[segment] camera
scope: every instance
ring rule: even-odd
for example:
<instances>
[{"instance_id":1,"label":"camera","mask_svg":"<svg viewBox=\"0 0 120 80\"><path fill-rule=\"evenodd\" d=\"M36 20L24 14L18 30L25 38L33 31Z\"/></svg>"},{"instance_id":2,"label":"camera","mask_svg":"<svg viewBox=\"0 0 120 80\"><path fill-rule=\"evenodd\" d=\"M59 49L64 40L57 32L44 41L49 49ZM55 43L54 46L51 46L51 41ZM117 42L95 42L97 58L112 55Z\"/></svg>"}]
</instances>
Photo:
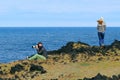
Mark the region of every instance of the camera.
<instances>
[{"instance_id":1,"label":"camera","mask_svg":"<svg viewBox=\"0 0 120 80\"><path fill-rule=\"evenodd\" d=\"M36 45L33 45L32 48L36 48Z\"/></svg>"}]
</instances>

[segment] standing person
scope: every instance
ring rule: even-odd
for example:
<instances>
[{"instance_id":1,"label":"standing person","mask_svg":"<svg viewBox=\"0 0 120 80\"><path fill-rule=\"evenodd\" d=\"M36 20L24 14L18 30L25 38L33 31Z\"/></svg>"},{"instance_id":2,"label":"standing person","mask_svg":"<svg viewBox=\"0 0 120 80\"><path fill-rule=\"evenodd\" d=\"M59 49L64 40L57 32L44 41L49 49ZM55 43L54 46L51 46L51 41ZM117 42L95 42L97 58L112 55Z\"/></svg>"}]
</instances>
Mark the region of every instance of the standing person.
<instances>
[{"instance_id":1,"label":"standing person","mask_svg":"<svg viewBox=\"0 0 120 80\"><path fill-rule=\"evenodd\" d=\"M29 57L28 56L28 60L34 60L38 59L45 60L48 58L46 49L44 48L42 43L40 42L38 42L38 44L34 46L31 47L34 48L35 48L37 52L38 53Z\"/></svg>"},{"instance_id":2,"label":"standing person","mask_svg":"<svg viewBox=\"0 0 120 80\"><path fill-rule=\"evenodd\" d=\"M104 46L104 38L106 27L106 25L102 16L98 21L97 19L98 25L97 23L98 36L99 40L99 44L101 47Z\"/></svg>"}]
</instances>

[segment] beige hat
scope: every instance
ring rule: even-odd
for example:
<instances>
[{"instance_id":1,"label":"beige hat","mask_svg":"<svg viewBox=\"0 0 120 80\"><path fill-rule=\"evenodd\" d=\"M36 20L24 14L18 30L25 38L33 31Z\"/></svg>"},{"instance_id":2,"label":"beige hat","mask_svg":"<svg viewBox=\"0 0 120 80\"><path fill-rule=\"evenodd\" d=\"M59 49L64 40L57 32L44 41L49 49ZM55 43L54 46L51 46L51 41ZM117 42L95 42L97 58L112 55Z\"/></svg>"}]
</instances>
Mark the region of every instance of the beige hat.
<instances>
[{"instance_id":1,"label":"beige hat","mask_svg":"<svg viewBox=\"0 0 120 80\"><path fill-rule=\"evenodd\" d=\"M100 24L102 24L104 20L102 16L99 20L96 21Z\"/></svg>"}]
</instances>

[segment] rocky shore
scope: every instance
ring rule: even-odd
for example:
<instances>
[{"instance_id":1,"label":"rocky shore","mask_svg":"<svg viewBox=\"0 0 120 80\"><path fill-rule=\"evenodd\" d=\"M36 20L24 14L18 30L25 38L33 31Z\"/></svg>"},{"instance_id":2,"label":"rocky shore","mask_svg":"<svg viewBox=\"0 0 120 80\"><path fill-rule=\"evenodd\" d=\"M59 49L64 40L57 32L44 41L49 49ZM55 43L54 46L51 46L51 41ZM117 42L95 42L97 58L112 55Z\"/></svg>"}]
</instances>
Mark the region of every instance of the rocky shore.
<instances>
[{"instance_id":1,"label":"rocky shore","mask_svg":"<svg viewBox=\"0 0 120 80\"><path fill-rule=\"evenodd\" d=\"M51 51L52 55L54 53L61 54L61 53L76 54L80 54L78 53L82 54L95 55L99 53L103 55L119 55L120 53L120 41L116 40L112 43L110 44L112 45L106 45L103 47L95 46L91 46L88 44L81 42L68 42L65 46L61 47L62 48L54 51Z\"/></svg>"},{"instance_id":2,"label":"rocky shore","mask_svg":"<svg viewBox=\"0 0 120 80\"><path fill-rule=\"evenodd\" d=\"M0 64L0 80L119 80L120 78L120 72L118 72L115 76L113 71L113 73L111 76L105 75L103 75L96 70L97 74L93 76L86 76L88 75L83 76L81 75L85 72L81 73L83 69L84 72L85 71L87 70L83 68L86 68L91 69L91 64L98 64L96 66L100 63L107 61L112 62L119 62L120 60L120 41L116 40L110 45L107 45L103 47L95 46L91 46L88 44L81 42L69 42L64 46L57 50L52 51L48 51L49 57L46 61L35 60L29 61L31 60L22 60L9 63L5 64L4 63ZM118 66L116 67L119 67L119 63ZM95 73L92 71L91 71L91 72Z\"/></svg>"}]
</instances>

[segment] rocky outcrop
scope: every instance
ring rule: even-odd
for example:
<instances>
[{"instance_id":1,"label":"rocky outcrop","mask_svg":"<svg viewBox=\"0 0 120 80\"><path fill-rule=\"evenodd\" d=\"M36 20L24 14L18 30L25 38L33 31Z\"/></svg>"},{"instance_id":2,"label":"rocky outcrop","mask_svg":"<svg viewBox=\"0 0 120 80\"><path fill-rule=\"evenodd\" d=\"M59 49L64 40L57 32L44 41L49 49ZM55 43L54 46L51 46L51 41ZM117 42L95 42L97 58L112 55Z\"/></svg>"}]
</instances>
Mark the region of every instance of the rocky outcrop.
<instances>
[{"instance_id":1,"label":"rocky outcrop","mask_svg":"<svg viewBox=\"0 0 120 80\"><path fill-rule=\"evenodd\" d=\"M119 55L120 55L120 41L116 40L112 43L112 44L108 46L108 48L106 52L106 54Z\"/></svg>"},{"instance_id":2,"label":"rocky outcrop","mask_svg":"<svg viewBox=\"0 0 120 80\"><path fill-rule=\"evenodd\" d=\"M120 41L116 40L112 43L110 44L112 45L106 45L103 47L95 46L91 46L88 44L81 42L70 42L68 43L64 46L57 50L51 51L50 50L49 54L61 54L63 53L74 54L72 53L77 54L81 53L79 54L83 53L81 54L95 55L98 53L101 53L103 55L110 55L108 54L113 55L119 55L120 53Z\"/></svg>"},{"instance_id":3,"label":"rocky outcrop","mask_svg":"<svg viewBox=\"0 0 120 80\"><path fill-rule=\"evenodd\" d=\"M0 72L0 80L30 80L34 79L34 77L39 75L47 73L47 72L41 65L40 66L41 62L33 61L23 60L25 61L18 61L7 64L1 64L0 67L1 67Z\"/></svg>"},{"instance_id":4,"label":"rocky outcrop","mask_svg":"<svg viewBox=\"0 0 120 80\"><path fill-rule=\"evenodd\" d=\"M83 52L87 51L87 50L90 46L88 44L81 42L68 42L66 45L57 50L51 51L48 53L52 54L57 53L57 54L61 53L65 53L78 52Z\"/></svg>"},{"instance_id":5,"label":"rocky outcrop","mask_svg":"<svg viewBox=\"0 0 120 80\"><path fill-rule=\"evenodd\" d=\"M113 75L112 77L108 77L99 73L94 77L90 78L85 78L82 80L120 80L120 75Z\"/></svg>"}]
</instances>

